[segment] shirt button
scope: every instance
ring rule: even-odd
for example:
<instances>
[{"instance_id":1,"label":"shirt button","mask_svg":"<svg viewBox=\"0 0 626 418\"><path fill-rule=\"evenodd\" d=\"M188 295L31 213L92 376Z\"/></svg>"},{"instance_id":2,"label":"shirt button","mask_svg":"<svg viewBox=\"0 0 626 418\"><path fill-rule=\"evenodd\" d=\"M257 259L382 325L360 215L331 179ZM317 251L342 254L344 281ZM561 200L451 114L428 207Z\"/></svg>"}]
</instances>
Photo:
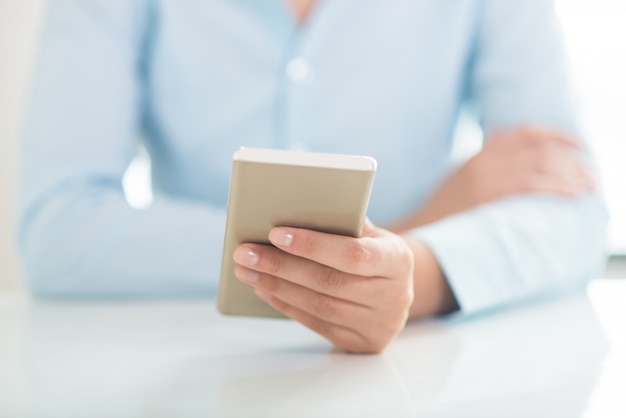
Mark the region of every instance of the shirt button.
<instances>
[{"instance_id":1,"label":"shirt button","mask_svg":"<svg viewBox=\"0 0 626 418\"><path fill-rule=\"evenodd\" d=\"M297 83L301 83L311 81L313 76L313 72L309 64L306 59L302 58L293 58L287 65L286 69L286 73L289 79Z\"/></svg>"}]
</instances>

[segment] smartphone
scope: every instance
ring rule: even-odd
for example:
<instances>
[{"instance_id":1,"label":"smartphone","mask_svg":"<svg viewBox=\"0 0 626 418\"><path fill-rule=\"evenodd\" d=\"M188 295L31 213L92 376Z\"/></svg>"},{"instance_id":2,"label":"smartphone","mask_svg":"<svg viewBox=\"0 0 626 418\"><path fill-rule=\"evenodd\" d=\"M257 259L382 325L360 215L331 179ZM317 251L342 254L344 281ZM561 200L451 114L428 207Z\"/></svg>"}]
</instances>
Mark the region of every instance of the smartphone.
<instances>
[{"instance_id":1,"label":"smartphone","mask_svg":"<svg viewBox=\"0 0 626 418\"><path fill-rule=\"evenodd\" d=\"M218 298L218 309L222 314L265 317L284 317L284 315L256 296L252 287L239 281L234 274L233 252L241 243L255 243L271 245L267 236L273 227L286 226L310 229L330 233L356 237L360 235L365 221L366 213L377 164L372 157L284 150L249 148L241 148L234 153L229 193L226 228Z\"/></svg>"}]
</instances>

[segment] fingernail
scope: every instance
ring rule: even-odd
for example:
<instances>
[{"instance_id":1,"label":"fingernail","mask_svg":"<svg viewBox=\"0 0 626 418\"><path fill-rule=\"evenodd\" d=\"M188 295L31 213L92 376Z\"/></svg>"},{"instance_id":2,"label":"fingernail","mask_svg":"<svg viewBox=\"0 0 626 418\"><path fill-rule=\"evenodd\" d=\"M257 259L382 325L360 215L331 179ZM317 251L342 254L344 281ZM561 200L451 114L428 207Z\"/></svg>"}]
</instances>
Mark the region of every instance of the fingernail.
<instances>
[{"instance_id":1,"label":"fingernail","mask_svg":"<svg viewBox=\"0 0 626 418\"><path fill-rule=\"evenodd\" d=\"M259 262L259 257L257 253L248 248L244 247L240 247L236 249L233 255L233 258L236 263L247 266L254 266Z\"/></svg>"},{"instance_id":2,"label":"fingernail","mask_svg":"<svg viewBox=\"0 0 626 418\"><path fill-rule=\"evenodd\" d=\"M294 238L293 234L286 230L282 228L275 228L270 231L269 238L271 242L277 245L285 247L289 247L292 243Z\"/></svg>"},{"instance_id":3,"label":"fingernail","mask_svg":"<svg viewBox=\"0 0 626 418\"><path fill-rule=\"evenodd\" d=\"M259 279L259 273L253 270L251 270L243 268L237 268L236 271L236 276L241 280L248 283L257 283Z\"/></svg>"}]
</instances>

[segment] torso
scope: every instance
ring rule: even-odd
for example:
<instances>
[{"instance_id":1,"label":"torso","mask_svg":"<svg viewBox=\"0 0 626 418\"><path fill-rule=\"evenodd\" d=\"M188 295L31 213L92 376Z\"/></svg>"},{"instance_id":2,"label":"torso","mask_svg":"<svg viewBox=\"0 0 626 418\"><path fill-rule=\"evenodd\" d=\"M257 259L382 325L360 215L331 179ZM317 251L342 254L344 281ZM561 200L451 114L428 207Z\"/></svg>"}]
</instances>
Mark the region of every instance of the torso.
<instances>
[{"instance_id":1,"label":"torso","mask_svg":"<svg viewBox=\"0 0 626 418\"><path fill-rule=\"evenodd\" d=\"M371 155L378 160L379 166L368 214L374 222L383 223L405 216L422 200L447 169L453 128L464 87L463 83L474 32L475 1L454 0L454 5L438 0L377 0L373 1L349 0L321 2L297 0L234 2L230 1L162 0L158 10L159 22L150 48L149 102L146 144L152 156L153 184L156 192L209 203L216 207L226 207L232 155L239 146L298 149L313 151ZM316 8L312 14L290 12L291 5ZM307 16L304 30L299 30L296 21L304 23Z\"/></svg>"}]
</instances>

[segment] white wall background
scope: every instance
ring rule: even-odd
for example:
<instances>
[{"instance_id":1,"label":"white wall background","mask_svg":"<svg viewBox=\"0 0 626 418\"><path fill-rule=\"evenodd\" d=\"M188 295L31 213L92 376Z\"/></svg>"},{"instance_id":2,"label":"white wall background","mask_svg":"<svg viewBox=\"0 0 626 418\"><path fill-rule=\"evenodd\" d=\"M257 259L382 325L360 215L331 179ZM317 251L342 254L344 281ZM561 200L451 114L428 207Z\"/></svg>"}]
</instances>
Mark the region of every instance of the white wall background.
<instances>
[{"instance_id":1,"label":"white wall background","mask_svg":"<svg viewBox=\"0 0 626 418\"><path fill-rule=\"evenodd\" d=\"M626 0L556 0L571 55L575 79L580 87L584 115L588 123L591 138L595 143L613 220L609 233L612 249L618 252L626 252L626 23ZM16 146L32 59L37 27L43 0L0 0L0 290L19 287L19 269L13 244L14 238L16 162ZM133 196L142 202L148 198L139 181L147 175L139 170L138 176L129 175L125 182L136 193L128 198L133 203Z\"/></svg>"},{"instance_id":2,"label":"white wall background","mask_svg":"<svg viewBox=\"0 0 626 418\"><path fill-rule=\"evenodd\" d=\"M611 212L611 222L608 233L609 244L612 252L626 254L626 0L557 0L557 10L560 15L569 53L575 84L580 94L582 117L595 150L602 177L607 203Z\"/></svg>"},{"instance_id":3,"label":"white wall background","mask_svg":"<svg viewBox=\"0 0 626 418\"><path fill-rule=\"evenodd\" d=\"M14 221L16 213L15 202L16 186L16 145L21 122L21 117L33 48L38 6L40 2L33 0L0 0L0 289L14 289L19 287L19 268L13 244L14 238Z\"/></svg>"}]
</instances>

